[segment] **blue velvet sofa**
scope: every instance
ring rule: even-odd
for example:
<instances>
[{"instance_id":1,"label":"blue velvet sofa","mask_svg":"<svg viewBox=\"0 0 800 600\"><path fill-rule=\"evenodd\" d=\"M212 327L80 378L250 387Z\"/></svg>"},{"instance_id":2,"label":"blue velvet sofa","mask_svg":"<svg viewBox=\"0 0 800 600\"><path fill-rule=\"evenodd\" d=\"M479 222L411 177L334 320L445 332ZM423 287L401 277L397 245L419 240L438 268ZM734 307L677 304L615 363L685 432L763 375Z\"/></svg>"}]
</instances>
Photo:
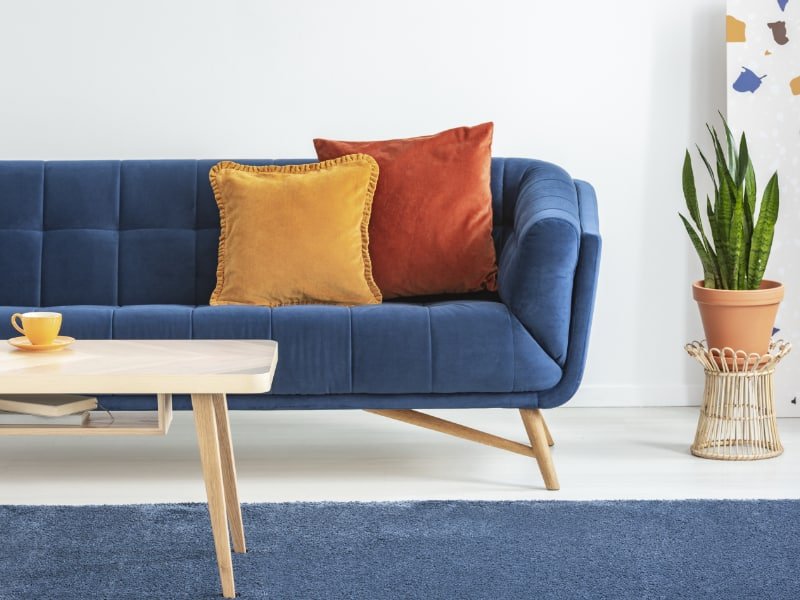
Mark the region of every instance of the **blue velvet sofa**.
<instances>
[{"instance_id":1,"label":"blue velvet sofa","mask_svg":"<svg viewBox=\"0 0 800 600\"><path fill-rule=\"evenodd\" d=\"M494 294L408 299L352 308L316 305L269 308L207 305L215 282L219 221L207 173L216 160L88 161L0 161L0 334L11 337L10 314L40 308L64 314L63 334L85 339L202 338L266 338L278 340L281 358L270 395L230 397L231 409L296 409L553 408L569 400L579 386L585 362L600 255L596 200L593 189L550 163L527 159L495 158L492 163L494 233L499 265L499 292ZM153 398L104 398L110 409L152 408ZM248 164L288 164L310 160L253 161ZM176 398L176 407L188 407L186 399Z\"/></svg>"}]
</instances>

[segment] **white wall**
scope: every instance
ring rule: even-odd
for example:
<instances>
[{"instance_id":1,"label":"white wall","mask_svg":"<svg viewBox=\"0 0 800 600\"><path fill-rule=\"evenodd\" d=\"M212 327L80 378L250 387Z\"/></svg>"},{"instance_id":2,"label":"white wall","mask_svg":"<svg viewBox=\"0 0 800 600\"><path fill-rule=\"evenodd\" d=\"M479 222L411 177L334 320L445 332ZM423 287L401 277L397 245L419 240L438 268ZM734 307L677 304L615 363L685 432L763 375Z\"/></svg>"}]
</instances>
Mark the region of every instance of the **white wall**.
<instances>
[{"instance_id":1,"label":"white wall","mask_svg":"<svg viewBox=\"0 0 800 600\"><path fill-rule=\"evenodd\" d=\"M605 248L589 366L579 402L595 404L679 404L699 400L700 369L683 354L683 343L701 335L689 283L701 274L675 212L682 208L680 169L684 147L704 137L703 123L725 107L724 0L517 2L438 2L410 0L400 2L172 1L139 0L135 2L2 2L0 158L312 157L314 136L362 139L417 135L492 119L496 124L494 155L534 157L553 161L597 186Z\"/></svg>"}]
</instances>

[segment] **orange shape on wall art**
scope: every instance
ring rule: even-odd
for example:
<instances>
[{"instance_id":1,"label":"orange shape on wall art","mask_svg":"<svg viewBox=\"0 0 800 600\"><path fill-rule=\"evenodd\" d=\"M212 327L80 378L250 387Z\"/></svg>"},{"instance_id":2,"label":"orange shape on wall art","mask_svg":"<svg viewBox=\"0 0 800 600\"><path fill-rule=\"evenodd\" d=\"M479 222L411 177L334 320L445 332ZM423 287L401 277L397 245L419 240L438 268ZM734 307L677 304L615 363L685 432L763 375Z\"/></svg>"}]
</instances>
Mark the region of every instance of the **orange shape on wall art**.
<instances>
[{"instance_id":1,"label":"orange shape on wall art","mask_svg":"<svg viewBox=\"0 0 800 600\"><path fill-rule=\"evenodd\" d=\"M745 22L741 21L730 15L726 15L726 38L727 42L733 42L737 43L746 41L746 26Z\"/></svg>"},{"instance_id":2,"label":"orange shape on wall art","mask_svg":"<svg viewBox=\"0 0 800 600\"><path fill-rule=\"evenodd\" d=\"M796 77L790 81L790 88L793 94L796 95L800 95L800 77Z\"/></svg>"}]
</instances>

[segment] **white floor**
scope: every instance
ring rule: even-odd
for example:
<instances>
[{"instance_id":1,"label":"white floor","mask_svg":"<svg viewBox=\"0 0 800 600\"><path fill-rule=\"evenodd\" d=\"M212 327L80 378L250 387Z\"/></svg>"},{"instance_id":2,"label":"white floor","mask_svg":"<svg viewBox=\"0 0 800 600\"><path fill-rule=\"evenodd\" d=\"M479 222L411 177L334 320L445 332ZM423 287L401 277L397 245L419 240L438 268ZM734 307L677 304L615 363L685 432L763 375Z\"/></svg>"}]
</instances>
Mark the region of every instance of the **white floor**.
<instances>
[{"instance_id":1,"label":"white floor","mask_svg":"<svg viewBox=\"0 0 800 600\"><path fill-rule=\"evenodd\" d=\"M304 412L234 412L231 418L243 502L308 501L360 501L426 499L480 499L503 500L541 499L764 498L800 498L800 419L782 419L779 426L786 450L783 456L770 460L739 463L701 460L688 453L696 422L698 408L564 408L545 412L555 441L554 458L562 489L557 492L545 491L534 460L358 411ZM191 413L178 413L167 437L104 438L0 437L0 504L100 504L204 501L204 494ZM526 438L517 412L509 410L440 411L435 414L521 441Z\"/></svg>"}]
</instances>

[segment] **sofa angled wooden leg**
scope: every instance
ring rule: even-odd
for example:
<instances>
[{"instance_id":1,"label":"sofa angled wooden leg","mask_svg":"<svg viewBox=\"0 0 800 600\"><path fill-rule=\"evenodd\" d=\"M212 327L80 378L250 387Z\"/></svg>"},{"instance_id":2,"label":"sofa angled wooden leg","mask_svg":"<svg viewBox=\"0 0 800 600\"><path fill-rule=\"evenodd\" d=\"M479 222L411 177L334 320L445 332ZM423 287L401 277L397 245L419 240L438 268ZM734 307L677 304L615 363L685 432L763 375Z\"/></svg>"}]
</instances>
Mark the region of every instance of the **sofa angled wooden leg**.
<instances>
[{"instance_id":1,"label":"sofa angled wooden leg","mask_svg":"<svg viewBox=\"0 0 800 600\"><path fill-rule=\"evenodd\" d=\"M366 409L365 412L376 414L457 437L530 457L534 456L534 450L529 446L472 428L430 415L413 410L403 409Z\"/></svg>"},{"instance_id":2,"label":"sofa angled wooden leg","mask_svg":"<svg viewBox=\"0 0 800 600\"><path fill-rule=\"evenodd\" d=\"M536 458L546 486L547 490L559 490L559 484L553 464L550 449L553 442L539 409L519 409L531 446L526 445L424 413L406 409L366 409L365 412L376 414L471 441L527 456Z\"/></svg>"},{"instance_id":3,"label":"sofa angled wooden leg","mask_svg":"<svg viewBox=\"0 0 800 600\"><path fill-rule=\"evenodd\" d=\"M528 436L535 454L537 462L545 483L547 490L556 490L560 489L549 446L552 442L542 415L540 409L520 409L520 413Z\"/></svg>"},{"instance_id":4,"label":"sofa angled wooden leg","mask_svg":"<svg viewBox=\"0 0 800 600\"><path fill-rule=\"evenodd\" d=\"M544 425L544 429L548 445L550 447L554 446L554 441L548 426L546 422L542 419Z\"/></svg>"}]
</instances>

